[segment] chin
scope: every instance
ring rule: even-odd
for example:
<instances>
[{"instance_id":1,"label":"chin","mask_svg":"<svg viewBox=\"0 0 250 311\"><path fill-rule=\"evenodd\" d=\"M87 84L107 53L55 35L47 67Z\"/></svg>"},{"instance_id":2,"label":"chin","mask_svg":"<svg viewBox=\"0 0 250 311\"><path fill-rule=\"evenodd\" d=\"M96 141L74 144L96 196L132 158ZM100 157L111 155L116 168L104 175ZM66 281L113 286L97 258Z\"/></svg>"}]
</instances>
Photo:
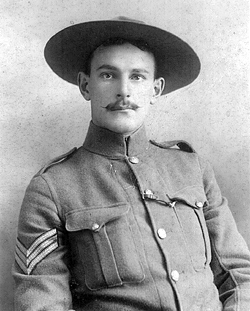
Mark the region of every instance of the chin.
<instances>
[{"instance_id":1,"label":"chin","mask_svg":"<svg viewBox=\"0 0 250 311\"><path fill-rule=\"evenodd\" d=\"M117 125L111 125L108 127L107 128L111 131L115 132L119 134L128 135L136 131L140 126L141 125L136 124L132 125L132 124L127 125L117 124L119 125L115 124Z\"/></svg>"}]
</instances>

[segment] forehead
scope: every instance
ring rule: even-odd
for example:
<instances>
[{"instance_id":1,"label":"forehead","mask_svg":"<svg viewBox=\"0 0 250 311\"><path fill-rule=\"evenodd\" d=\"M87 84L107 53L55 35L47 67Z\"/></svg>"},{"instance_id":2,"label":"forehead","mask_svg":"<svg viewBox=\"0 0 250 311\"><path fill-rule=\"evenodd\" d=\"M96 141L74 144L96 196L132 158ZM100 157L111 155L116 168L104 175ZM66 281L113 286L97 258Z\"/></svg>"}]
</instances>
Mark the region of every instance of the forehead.
<instances>
[{"instance_id":1,"label":"forehead","mask_svg":"<svg viewBox=\"0 0 250 311\"><path fill-rule=\"evenodd\" d=\"M126 67L127 68L140 67L154 72L155 66L155 60L153 54L147 51L144 51L137 47L129 43L125 43L121 45L100 46L94 51L91 63L91 68L94 69L98 68L99 66L108 65L114 66L120 68Z\"/></svg>"}]
</instances>

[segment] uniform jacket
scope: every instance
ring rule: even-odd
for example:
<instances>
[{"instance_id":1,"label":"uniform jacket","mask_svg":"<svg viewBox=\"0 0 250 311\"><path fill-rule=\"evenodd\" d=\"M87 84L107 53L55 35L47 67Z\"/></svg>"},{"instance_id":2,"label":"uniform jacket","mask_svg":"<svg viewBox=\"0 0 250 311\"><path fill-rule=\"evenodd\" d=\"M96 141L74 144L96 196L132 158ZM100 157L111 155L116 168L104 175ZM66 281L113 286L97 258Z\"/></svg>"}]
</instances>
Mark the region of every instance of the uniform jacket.
<instances>
[{"instance_id":1,"label":"uniform jacket","mask_svg":"<svg viewBox=\"0 0 250 311\"><path fill-rule=\"evenodd\" d=\"M160 144L148 141L143 127L128 138L98 127L91 123L84 145L63 158L58 158L39 172L32 180L27 190L20 213L16 251L16 259L13 272L16 285L15 298L15 311L66 311L73 309L78 311L95 310L113 311L118 310L133 311L137 310L168 311L250 311L250 254L242 237L238 232L225 198L222 197L211 168L185 142L177 142L178 149L174 142Z\"/></svg>"}]
</instances>

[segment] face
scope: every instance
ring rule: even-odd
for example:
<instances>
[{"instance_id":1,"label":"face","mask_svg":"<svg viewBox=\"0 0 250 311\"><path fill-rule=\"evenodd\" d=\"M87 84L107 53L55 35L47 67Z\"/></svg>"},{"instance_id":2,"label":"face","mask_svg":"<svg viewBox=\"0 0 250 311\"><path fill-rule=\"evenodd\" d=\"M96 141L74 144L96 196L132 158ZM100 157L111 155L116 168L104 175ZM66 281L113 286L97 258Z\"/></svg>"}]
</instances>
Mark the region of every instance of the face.
<instances>
[{"instance_id":1,"label":"face","mask_svg":"<svg viewBox=\"0 0 250 311\"><path fill-rule=\"evenodd\" d=\"M79 73L78 80L80 90L85 99L91 101L91 105L92 121L99 126L121 134L129 135L140 127L143 123L149 109L150 103L153 104L160 95L164 87L164 78L154 79L155 67L155 63L153 55L148 52L143 51L128 43L116 46L99 47L94 53L91 63L90 77L82 72Z\"/></svg>"}]
</instances>

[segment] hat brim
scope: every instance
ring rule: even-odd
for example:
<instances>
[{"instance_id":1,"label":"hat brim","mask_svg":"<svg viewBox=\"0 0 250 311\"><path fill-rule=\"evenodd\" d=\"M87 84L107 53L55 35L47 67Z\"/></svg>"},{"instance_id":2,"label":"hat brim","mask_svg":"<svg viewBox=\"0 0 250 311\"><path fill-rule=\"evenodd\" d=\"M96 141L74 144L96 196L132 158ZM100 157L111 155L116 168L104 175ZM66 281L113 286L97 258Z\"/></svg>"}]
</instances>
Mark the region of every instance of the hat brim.
<instances>
[{"instance_id":1,"label":"hat brim","mask_svg":"<svg viewBox=\"0 0 250 311\"><path fill-rule=\"evenodd\" d=\"M46 44L44 53L46 61L54 72L63 79L73 84L77 84L77 77L78 73L84 66L90 54L105 41L111 38L118 37L128 40L145 40L154 54L157 64L157 76L165 78L166 84L162 94L169 93L185 86L193 82L199 74L200 70L200 62L198 57L192 48L185 42L173 34L159 28L140 23L124 21L110 20L87 22L74 25L62 30L52 37Z\"/></svg>"}]
</instances>

